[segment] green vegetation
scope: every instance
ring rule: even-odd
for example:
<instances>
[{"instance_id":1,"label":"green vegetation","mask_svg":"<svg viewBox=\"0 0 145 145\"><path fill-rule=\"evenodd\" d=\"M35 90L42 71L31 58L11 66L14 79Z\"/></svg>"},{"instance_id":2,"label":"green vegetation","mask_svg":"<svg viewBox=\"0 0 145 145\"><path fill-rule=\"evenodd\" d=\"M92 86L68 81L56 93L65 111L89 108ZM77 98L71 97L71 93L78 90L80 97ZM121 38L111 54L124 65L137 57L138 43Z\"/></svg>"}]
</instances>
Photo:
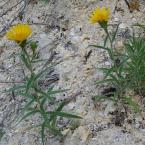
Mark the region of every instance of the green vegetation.
<instances>
[{"instance_id":1,"label":"green vegetation","mask_svg":"<svg viewBox=\"0 0 145 145\"><path fill-rule=\"evenodd\" d=\"M36 127L40 128L40 131L43 145L44 145L45 141L45 131L47 130L54 135L57 136L63 137L63 136L59 127L58 129L57 122L60 117L64 118L73 119L71 118L81 119L81 117L62 111L62 109L70 102L68 101L62 101L61 103L57 103L55 100L55 95L62 92L66 91L68 90L57 90L50 86L49 85L47 89L43 89L40 85L41 78L45 76L50 70L52 70L55 64L50 64L46 65L46 63L42 66L41 70L37 71L38 72L34 71L34 67L35 65L43 61L38 57L36 50L37 50L37 43L32 41L27 41L25 40L21 42L20 41L19 45L21 49L20 54L20 59L26 70L28 71L23 83L16 86L5 91L5 93L12 92L14 92L17 96L24 97L26 102L26 103L22 110L20 115L17 119L17 124L31 116L32 117L37 115L38 119L40 122L31 128Z\"/></svg>"}]
</instances>

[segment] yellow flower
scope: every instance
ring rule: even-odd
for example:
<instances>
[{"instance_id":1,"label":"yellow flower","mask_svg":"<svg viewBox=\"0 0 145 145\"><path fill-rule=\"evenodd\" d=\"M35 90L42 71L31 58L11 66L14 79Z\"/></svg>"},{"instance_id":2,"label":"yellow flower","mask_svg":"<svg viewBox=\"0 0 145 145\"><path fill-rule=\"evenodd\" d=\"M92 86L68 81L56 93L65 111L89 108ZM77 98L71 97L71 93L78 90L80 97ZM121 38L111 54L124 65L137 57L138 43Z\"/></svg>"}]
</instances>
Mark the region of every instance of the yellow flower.
<instances>
[{"instance_id":1,"label":"yellow flower","mask_svg":"<svg viewBox=\"0 0 145 145\"><path fill-rule=\"evenodd\" d=\"M10 28L10 29L7 33L6 35L9 40L13 40L16 41L21 42L25 40L31 35L32 31L29 25L27 24L18 24L14 26Z\"/></svg>"},{"instance_id":2,"label":"yellow flower","mask_svg":"<svg viewBox=\"0 0 145 145\"><path fill-rule=\"evenodd\" d=\"M90 22L93 23L93 24L99 22L97 23L108 22L110 14L110 9L105 7L99 8L101 7L97 7L92 13L90 17Z\"/></svg>"}]
</instances>

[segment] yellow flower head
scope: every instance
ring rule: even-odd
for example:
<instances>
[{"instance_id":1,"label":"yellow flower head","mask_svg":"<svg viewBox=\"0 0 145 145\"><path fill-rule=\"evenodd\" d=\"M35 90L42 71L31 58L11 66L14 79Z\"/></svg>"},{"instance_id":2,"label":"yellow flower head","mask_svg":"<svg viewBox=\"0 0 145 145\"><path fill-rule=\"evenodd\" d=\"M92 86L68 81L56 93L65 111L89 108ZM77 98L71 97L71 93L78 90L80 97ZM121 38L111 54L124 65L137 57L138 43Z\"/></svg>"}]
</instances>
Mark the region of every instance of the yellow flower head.
<instances>
[{"instance_id":1,"label":"yellow flower head","mask_svg":"<svg viewBox=\"0 0 145 145\"><path fill-rule=\"evenodd\" d=\"M108 22L110 14L110 9L105 7L99 8L101 7L97 7L92 13L90 17L90 22L93 23L93 24L98 22L99 23L104 22Z\"/></svg>"},{"instance_id":2,"label":"yellow flower head","mask_svg":"<svg viewBox=\"0 0 145 145\"><path fill-rule=\"evenodd\" d=\"M7 33L6 35L9 40L13 40L16 41L21 42L25 40L31 35L32 31L29 25L27 24L18 24L14 26L10 28L10 29Z\"/></svg>"}]
</instances>

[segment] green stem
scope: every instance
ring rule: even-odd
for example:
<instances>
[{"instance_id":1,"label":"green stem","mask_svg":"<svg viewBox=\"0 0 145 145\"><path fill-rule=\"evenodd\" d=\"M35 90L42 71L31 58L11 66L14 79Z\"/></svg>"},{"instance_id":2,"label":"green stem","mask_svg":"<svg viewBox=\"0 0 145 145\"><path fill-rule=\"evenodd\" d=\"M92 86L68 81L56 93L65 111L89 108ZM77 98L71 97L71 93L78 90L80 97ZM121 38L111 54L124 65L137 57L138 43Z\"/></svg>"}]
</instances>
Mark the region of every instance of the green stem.
<instances>
[{"instance_id":1,"label":"green stem","mask_svg":"<svg viewBox=\"0 0 145 145\"><path fill-rule=\"evenodd\" d=\"M108 31L107 27L105 27L103 28L107 35L109 39L111 48L113 48L113 43L110 35Z\"/></svg>"},{"instance_id":2,"label":"green stem","mask_svg":"<svg viewBox=\"0 0 145 145\"><path fill-rule=\"evenodd\" d=\"M20 43L19 42L19 46L20 46L22 50L22 54L25 59L26 60L22 60L25 65L27 68L31 73L32 75L34 73L33 70L31 62L30 57L26 50L27 41L26 40L24 41Z\"/></svg>"}]
</instances>

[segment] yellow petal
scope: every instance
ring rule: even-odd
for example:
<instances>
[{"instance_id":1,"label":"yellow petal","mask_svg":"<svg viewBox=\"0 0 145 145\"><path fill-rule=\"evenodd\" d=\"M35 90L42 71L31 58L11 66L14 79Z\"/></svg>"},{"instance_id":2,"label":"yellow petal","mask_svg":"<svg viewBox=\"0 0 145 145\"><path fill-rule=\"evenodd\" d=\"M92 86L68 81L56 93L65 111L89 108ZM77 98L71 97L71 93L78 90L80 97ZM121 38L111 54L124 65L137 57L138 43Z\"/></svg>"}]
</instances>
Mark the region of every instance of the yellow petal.
<instances>
[{"instance_id":1,"label":"yellow petal","mask_svg":"<svg viewBox=\"0 0 145 145\"><path fill-rule=\"evenodd\" d=\"M18 24L14 26L10 28L10 29L6 34L7 38L10 40L19 41L20 42L25 40L31 35L32 31L29 25L27 24Z\"/></svg>"},{"instance_id":2,"label":"yellow petal","mask_svg":"<svg viewBox=\"0 0 145 145\"><path fill-rule=\"evenodd\" d=\"M93 23L97 23L98 22L99 23L104 22L108 22L110 15L110 9L105 7L100 8L102 7L97 7L92 13L90 17L90 22Z\"/></svg>"}]
</instances>

